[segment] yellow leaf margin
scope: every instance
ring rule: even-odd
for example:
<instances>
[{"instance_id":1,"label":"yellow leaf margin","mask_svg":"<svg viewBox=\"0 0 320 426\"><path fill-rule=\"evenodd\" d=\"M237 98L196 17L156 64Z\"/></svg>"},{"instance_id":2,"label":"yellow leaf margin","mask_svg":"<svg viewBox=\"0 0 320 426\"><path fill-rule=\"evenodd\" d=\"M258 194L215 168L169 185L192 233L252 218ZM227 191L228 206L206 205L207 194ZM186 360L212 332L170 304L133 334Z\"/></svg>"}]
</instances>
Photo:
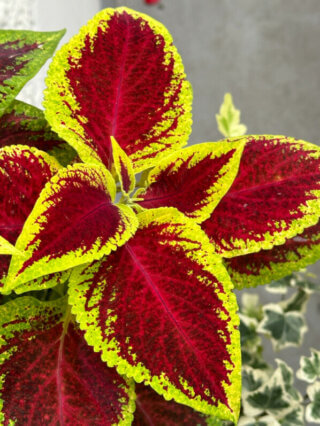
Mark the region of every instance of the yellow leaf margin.
<instances>
[{"instance_id":1,"label":"yellow leaf margin","mask_svg":"<svg viewBox=\"0 0 320 426\"><path fill-rule=\"evenodd\" d=\"M221 156L233 150L236 150L232 157L219 171L219 176L216 181L210 186L206 192L206 196L198 206L192 213L182 212L187 216L193 219L196 223L200 223L209 218L216 207L230 188L238 172L241 158L244 147L244 142L229 142L222 141L218 142L207 142L191 146L174 153L165 158L159 165L152 169L148 176L147 184L147 188L138 190L136 197L139 198L148 190L148 186L157 182L159 176L163 170L170 166L169 174L177 172L183 163L189 159L188 164L188 169L196 167L198 163L206 157L213 159ZM188 182L185 182L185 190L188 191ZM190 204L194 205L194 202L191 197ZM201 175L201 168L198 173Z\"/></svg>"},{"instance_id":2,"label":"yellow leaf margin","mask_svg":"<svg viewBox=\"0 0 320 426\"><path fill-rule=\"evenodd\" d=\"M67 141L78 153L80 157L84 162L101 164L101 160L94 148L94 140L88 140L80 121L86 123L87 119L84 115L78 121L72 117L72 113L66 104L74 111L79 110L79 106L70 86L66 74L70 67L68 59L71 55L74 60L79 60L82 55L81 51L85 44L85 39L89 35L92 41L100 28L107 30L109 21L113 15L125 12L135 19L143 19L155 33L163 36L165 43L164 50L173 56L174 60L173 78L184 78L185 74L181 58L173 43L172 37L166 28L159 22L149 16L125 7L121 7L114 9L108 8L101 11L84 26L80 30L73 38L56 53L49 69L46 81L47 87L44 93L45 116L55 132L63 139ZM179 118L176 129L160 141L149 146L131 155L131 159L136 173L153 166L170 152L174 151L185 145L191 132L192 120L191 112L192 104L192 89L190 83L186 80L182 80L182 86L176 105L183 105L184 115ZM171 109L166 114L166 118L152 129L155 135L158 131L163 131L171 124L175 114ZM62 99L61 93L62 87L66 88ZM170 95L170 91L164 94L165 99Z\"/></svg>"},{"instance_id":3,"label":"yellow leaf margin","mask_svg":"<svg viewBox=\"0 0 320 426\"><path fill-rule=\"evenodd\" d=\"M106 245L99 247L99 238L97 238L96 243L93 247L84 254L81 248L63 255L60 258L50 259L48 255L40 259L27 268L19 275L19 271L27 259L31 258L33 253L37 249L36 245L29 246L30 241L44 228L46 224L44 214L47 209L52 206L49 200L50 196L61 184L62 179L83 170L92 176L87 178L91 186L98 186L102 182L106 191L110 196L113 202L116 192L115 183L110 173L106 168L94 165L76 164L63 169L57 174L46 184L25 224L16 244L16 248L24 253L24 258L13 256L8 273L7 280L3 292L7 293L14 289L16 293L22 292L19 288L22 284L48 274L63 271L81 264L98 259L125 243L135 232L138 226L138 222L135 214L129 206L119 204L117 207L124 226L123 232L120 236L118 232L114 237L110 238ZM98 175L100 182L96 181ZM31 288L35 291L39 288Z\"/></svg>"}]
</instances>

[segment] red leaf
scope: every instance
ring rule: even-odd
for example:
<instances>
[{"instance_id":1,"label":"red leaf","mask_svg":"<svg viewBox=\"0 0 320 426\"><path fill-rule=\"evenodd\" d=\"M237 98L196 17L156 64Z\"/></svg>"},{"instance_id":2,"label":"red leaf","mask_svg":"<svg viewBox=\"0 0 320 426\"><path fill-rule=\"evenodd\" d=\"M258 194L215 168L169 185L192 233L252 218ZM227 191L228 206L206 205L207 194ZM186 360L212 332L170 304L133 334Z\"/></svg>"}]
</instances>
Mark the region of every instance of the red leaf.
<instances>
[{"instance_id":1,"label":"red leaf","mask_svg":"<svg viewBox=\"0 0 320 426\"><path fill-rule=\"evenodd\" d=\"M242 138L232 139L246 142L239 168L239 172L229 191L219 204L210 218L201 224L215 246L217 252L227 258L258 251L262 249L270 249L275 245L283 244L286 240L302 232L305 228L313 225L317 222L320 215L320 151L318 147L305 142L279 136L251 136Z\"/></svg>"},{"instance_id":2,"label":"red leaf","mask_svg":"<svg viewBox=\"0 0 320 426\"><path fill-rule=\"evenodd\" d=\"M246 287L250 287L271 282L272 280L276 280L317 261L320 257L320 222L318 224L307 229L302 233L288 240L282 245L273 247L271 250L261 250L260 252L236 257L229 259L225 259L226 266L236 288L240 289Z\"/></svg>"},{"instance_id":3,"label":"red leaf","mask_svg":"<svg viewBox=\"0 0 320 426\"><path fill-rule=\"evenodd\" d=\"M178 404L172 400L170 401L165 400L162 396L158 395L151 387L140 384L136 384L136 391L137 396L136 401L136 410L134 416L133 426L148 426L153 425L178 426L207 426L206 416L203 415L197 412L185 405Z\"/></svg>"},{"instance_id":4,"label":"red leaf","mask_svg":"<svg viewBox=\"0 0 320 426\"><path fill-rule=\"evenodd\" d=\"M136 216L128 206L122 205L115 206L112 202L115 195L115 185L110 173L103 168L81 164L76 164L60 171L47 185L41 193L30 216L15 246L24 253L24 257L13 257L4 291L9 291L15 288L17 292L26 291L17 289L21 285L40 276L66 270L74 266L98 259L121 245L135 232L137 225ZM39 288L31 288L28 290L36 290Z\"/></svg>"},{"instance_id":5,"label":"red leaf","mask_svg":"<svg viewBox=\"0 0 320 426\"><path fill-rule=\"evenodd\" d=\"M124 246L100 261L74 270L70 279L70 301L82 329L87 330L86 339L97 351L102 350L102 358L111 366L117 365L118 371L139 382L144 381L165 397L174 399L204 413L235 421L238 415L240 396L240 359L235 297L230 290L232 285L219 259L211 253L209 241L194 222L171 207L146 211L138 215L140 229Z\"/></svg>"},{"instance_id":6,"label":"red leaf","mask_svg":"<svg viewBox=\"0 0 320 426\"><path fill-rule=\"evenodd\" d=\"M192 95L190 85L186 80L180 57L172 43L172 38L163 25L147 16L126 8L102 10L66 45L60 50L53 60L47 79L48 88L45 99L46 116L55 131L75 148L84 162L101 161L110 169L112 154L110 136L113 136L132 161L136 171L150 167L169 152L185 144L191 131L191 101Z\"/></svg>"},{"instance_id":7,"label":"red leaf","mask_svg":"<svg viewBox=\"0 0 320 426\"><path fill-rule=\"evenodd\" d=\"M174 207L189 217L200 223L209 217L221 199L229 189L237 174L243 148L243 143L214 142L212 143L204 143L184 149L167 157L149 173L147 189L138 191L136 196L140 205L145 208Z\"/></svg>"},{"instance_id":8,"label":"red leaf","mask_svg":"<svg viewBox=\"0 0 320 426\"><path fill-rule=\"evenodd\" d=\"M133 404L132 399L133 395L132 384L127 382L116 373L115 369L110 369L101 360L100 356L92 351L83 338L83 334L65 313L66 305L60 300L52 302L41 302L30 297L22 297L0 307L0 333L2 337L0 351L1 394L3 401L2 411L5 426L10 424L10 420L19 425L71 425L75 426L90 425L113 425L126 418L128 423L132 418Z\"/></svg>"},{"instance_id":9,"label":"red leaf","mask_svg":"<svg viewBox=\"0 0 320 426\"><path fill-rule=\"evenodd\" d=\"M24 224L34 205L41 191L45 185L57 171L59 166L54 159L37 149L24 146L13 146L0 149L0 186L3 190L0 199L0 235L12 244L15 244ZM11 256L0 256L0 279L3 279L7 272Z\"/></svg>"}]
</instances>

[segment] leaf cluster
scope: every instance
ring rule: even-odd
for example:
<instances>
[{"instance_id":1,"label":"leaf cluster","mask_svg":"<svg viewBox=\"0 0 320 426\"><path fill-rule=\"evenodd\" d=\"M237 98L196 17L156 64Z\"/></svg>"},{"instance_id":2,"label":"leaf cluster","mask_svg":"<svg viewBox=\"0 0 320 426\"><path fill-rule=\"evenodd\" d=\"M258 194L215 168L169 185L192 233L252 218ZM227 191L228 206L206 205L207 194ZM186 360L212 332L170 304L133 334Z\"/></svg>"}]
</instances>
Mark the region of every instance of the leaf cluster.
<instances>
[{"instance_id":1,"label":"leaf cluster","mask_svg":"<svg viewBox=\"0 0 320 426\"><path fill-rule=\"evenodd\" d=\"M191 130L192 88L185 75L182 61L165 26L149 17L126 8L102 10L54 55L46 81L44 112L14 99L18 92L52 54L63 33L1 32L0 122L0 205L0 330L1 422L5 424L138 424L175 424L186 418L186 424L220 424L223 419L237 424L240 411L241 389L241 345L244 363L243 408L250 418L271 419L300 418L300 397L293 387L292 370L279 361L277 369L266 379L258 332L268 334L277 348L299 344L306 327L301 313L311 288L302 288L283 304L260 307L246 304L239 314L234 288L252 287L282 277L319 259L320 149L313 144L284 136L262 135L239 136L246 131L228 94L216 120L227 139L186 147ZM311 403L306 416L317 417L318 391L315 384L309 391Z\"/></svg>"},{"instance_id":2,"label":"leaf cluster","mask_svg":"<svg viewBox=\"0 0 320 426\"><path fill-rule=\"evenodd\" d=\"M270 340L275 351L279 351L288 347L298 347L302 345L303 335L307 330L305 315L309 298L314 292L318 292L319 288L311 277L304 271L290 275L278 281L274 281L265 287L266 291L282 293L283 297L282 301L264 306L259 302L259 297L255 294L243 293L240 311L241 322L240 324L243 366L242 364L242 408L238 425L245 425L306 425L305 421L319 423L320 419L318 415L319 404L318 400L319 358L320 352L312 348L310 357L302 356L300 360L300 369L295 372L283 359L276 357L276 369L264 359L263 349L265 345L263 338ZM296 378L309 383L304 398L297 388ZM300 319L303 326L295 329L293 334L291 321L287 322L289 314ZM281 311L281 321L278 319Z\"/></svg>"}]
</instances>

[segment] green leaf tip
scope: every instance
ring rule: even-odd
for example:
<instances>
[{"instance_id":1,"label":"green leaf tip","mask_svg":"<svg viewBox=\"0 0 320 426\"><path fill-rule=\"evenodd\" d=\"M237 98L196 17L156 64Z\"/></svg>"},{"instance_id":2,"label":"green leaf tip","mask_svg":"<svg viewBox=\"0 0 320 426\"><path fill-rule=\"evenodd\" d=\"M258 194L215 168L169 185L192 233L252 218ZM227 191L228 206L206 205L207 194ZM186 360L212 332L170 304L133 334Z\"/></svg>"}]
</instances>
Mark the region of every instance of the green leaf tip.
<instances>
[{"instance_id":1,"label":"green leaf tip","mask_svg":"<svg viewBox=\"0 0 320 426\"><path fill-rule=\"evenodd\" d=\"M240 123L240 110L236 109L233 103L232 95L229 93L225 93L224 100L220 108L219 114L215 114L219 132L226 137L240 136L244 135L247 131L247 127L243 124Z\"/></svg>"}]
</instances>

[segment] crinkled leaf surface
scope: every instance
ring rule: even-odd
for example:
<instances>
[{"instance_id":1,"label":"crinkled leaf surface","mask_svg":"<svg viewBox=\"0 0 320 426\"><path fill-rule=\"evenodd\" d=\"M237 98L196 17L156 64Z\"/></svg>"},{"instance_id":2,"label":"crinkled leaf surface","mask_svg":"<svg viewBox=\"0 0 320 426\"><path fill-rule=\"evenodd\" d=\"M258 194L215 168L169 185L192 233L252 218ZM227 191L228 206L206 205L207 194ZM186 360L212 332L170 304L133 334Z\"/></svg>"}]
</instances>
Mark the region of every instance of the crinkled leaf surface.
<instances>
[{"instance_id":1,"label":"crinkled leaf surface","mask_svg":"<svg viewBox=\"0 0 320 426\"><path fill-rule=\"evenodd\" d=\"M111 136L112 150L113 158L113 162L115 170L120 182L122 192L127 196L135 189L135 177L132 163L130 159L119 145L115 139L115 138Z\"/></svg>"},{"instance_id":2,"label":"crinkled leaf surface","mask_svg":"<svg viewBox=\"0 0 320 426\"><path fill-rule=\"evenodd\" d=\"M232 95L229 93L225 93L224 100L220 108L219 114L216 114L216 119L219 131L226 137L242 136L247 132L247 128L244 124L240 124L240 110L236 109L233 103Z\"/></svg>"},{"instance_id":3,"label":"crinkled leaf surface","mask_svg":"<svg viewBox=\"0 0 320 426\"><path fill-rule=\"evenodd\" d=\"M216 142L214 143L205 143L189 147L171 155L165 159L151 171L148 177L148 186L146 190L138 192L139 204L145 208L154 208L168 206L176 208L199 223L208 218L229 189L237 174L243 148L243 143Z\"/></svg>"},{"instance_id":4,"label":"crinkled leaf surface","mask_svg":"<svg viewBox=\"0 0 320 426\"><path fill-rule=\"evenodd\" d=\"M58 170L59 166L55 159L47 154L36 149L25 146L18 145L0 149L0 185L2 192L0 199L0 236L6 240L10 244L14 245L41 191L45 185ZM0 255L0 282L3 282L8 270L11 257L9 254L5 255Z\"/></svg>"},{"instance_id":5,"label":"crinkled leaf surface","mask_svg":"<svg viewBox=\"0 0 320 426\"><path fill-rule=\"evenodd\" d=\"M309 422L320 424L320 382L318 381L313 384L307 387L307 394L311 402L306 408L306 420Z\"/></svg>"},{"instance_id":6,"label":"crinkled leaf surface","mask_svg":"<svg viewBox=\"0 0 320 426\"><path fill-rule=\"evenodd\" d=\"M39 70L42 66L52 55L60 40L64 34L65 30L53 32L38 32L19 30L0 30L0 116L1 116L23 87Z\"/></svg>"},{"instance_id":7,"label":"crinkled leaf surface","mask_svg":"<svg viewBox=\"0 0 320 426\"><path fill-rule=\"evenodd\" d=\"M300 360L300 368L297 372L297 377L301 380L311 383L315 381L320 379L320 351L313 349L311 349L311 355L310 357L302 356Z\"/></svg>"},{"instance_id":8,"label":"crinkled leaf surface","mask_svg":"<svg viewBox=\"0 0 320 426\"><path fill-rule=\"evenodd\" d=\"M236 299L231 291L232 285L220 259L213 254L209 241L198 225L173 208L148 209L138 215L140 227L134 236L125 245L101 260L74 270L71 276L69 288L70 302L82 329L86 330L86 339L110 366L117 366L118 372L134 378L138 383L144 381L160 394L207 414L236 421L239 413L240 393L240 348Z\"/></svg>"},{"instance_id":9,"label":"crinkled leaf surface","mask_svg":"<svg viewBox=\"0 0 320 426\"><path fill-rule=\"evenodd\" d=\"M77 155L72 147L58 137L58 135L51 130L49 125L44 117L43 111L35 107L20 101L14 100L5 112L0 121L0 147L19 144L32 146L48 153L57 158L61 165L66 165Z\"/></svg>"},{"instance_id":10,"label":"crinkled leaf surface","mask_svg":"<svg viewBox=\"0 0 320 426\"><path fill-rule=\"evenodd\" d=\"M16 244L17 248L25 253L25 258L13 257L6 283L5 292L14 289L18 293L22 291L18 286L43 275L66 270L77 265L92 261L99 258L120 246L135 232L137 225L137 219L130 207L123 205L115 206L112 202L115 195L115 185L111 175L106 169L92 165L76 164L60 171L46 186L40 195L31 214L28 219Z\"/></svg>"},{"instance_id":11,"label":"crinkled leaf surface","mask_svg":"<svg viewBox=\"0 0 320 426\"><path fill-rule=\"evenodd\" d=\"M237 140L246 142L240 164L239 172L230 189L221 201L210 218L201 225L214 244L217 252L228 258L244 254L256 252L262 249L270 249L275 245L283 244L286 240L302 233L305 228L315 225L318 221L320 212L320 148L308 143L281 136L247 136Z\"/></svg>"},{"instance_id":12,"label":"crinkled leaf surface","mask_svg":"<svg viewBox=\"0 0 320 426\"><path fill-rule=\"evenodd\" d=\"M216 423L207 416L195 411L186 405L178 404L172 400L168 401L154 391L150 386L146 386L142 384L136 384L136 410L134 416L133 426L145 426L156 425L175 426L179 425L184 426L202 426L220 424Z\"/></svg>"},{"instance_id":13,"label":"crinkled leaf surface","mask_svg":"<svg viewBox=\"0 0 320 426\"><path fill-rule=\"evenodd\" d=\"M46 116L55 131L75 148L84 162L101 162L110 168L112 157L110 136L113 136L132 161L136 171L148 168L169 152L185 144L191 131L191 110L192 94L190 85L185 79L185 75L181 59L172 43L172 37L163 25L146 15L124 8L102 10L74 37L55 56L49 70L47 81L48 88L45 95Z\"/></svg>"},{"instance_id":14,"label":"crinkled leaf surface","mask_svg":"<svg viewBox=\"0 0 320 426\"><path fill-rule=\"evenodd\" d=\"M83 338L83 334L71 320L70 315L66 314L66 299L59 299L53 302L42 302L30 297L21 297L0 307L0 373L2 379L0 389L1 423L6 424L33 425L98 425L131 424L134 407L134 390L133 383L120 377L115 370L107 367L98 354L94 353Z\"/></svg>"},{"instance_id":15,"label":"crinkled leaf surface","mask_svg":"<svg viewBox=\"0 0 320 426\"><path fill-rule=\"evenodd\" d=\"M300 234L288 240L283 244L279 246L274 246L272 249L235 257L229 259L225 259L225 264L236 288L251 287L262 284L285 277L291 273L317 261L320 257L320 222L306 229Z\"/></svg>"},{"instance_id":16,"label":"crinkled leaf surface","mask_svg":"<svg viewBox=\"0 0 320 426\"><path fill-rule=\"evenodd\" d=\"M277 349L281 349L290 346L298 346L301 344L303 336L307 329L304 317L300 312L292 311L285 312L281 306L277 304L268 304L263 307L264 313L264 318L259 327L259 331L270 336L273 346Z\"/></svg>"}]
</instances>

